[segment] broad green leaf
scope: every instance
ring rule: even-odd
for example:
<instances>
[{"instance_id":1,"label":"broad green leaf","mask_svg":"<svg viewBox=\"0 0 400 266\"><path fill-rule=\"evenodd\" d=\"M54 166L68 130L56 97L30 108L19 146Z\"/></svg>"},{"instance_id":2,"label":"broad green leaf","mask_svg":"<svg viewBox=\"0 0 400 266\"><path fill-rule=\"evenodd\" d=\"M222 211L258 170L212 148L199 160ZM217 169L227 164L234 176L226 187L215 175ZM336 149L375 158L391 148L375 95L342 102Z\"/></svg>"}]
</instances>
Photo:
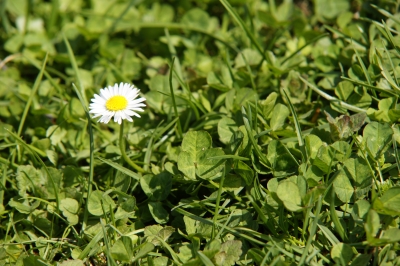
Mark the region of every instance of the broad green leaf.
<instances>
[{"instance_id":1,"label":"broad green leaf","mask_svg":"<svg viewBox=\"0 0 400 266\"><path fill-rule=\"evenodd\" d=\"M297 171L298 165L291 155L281 142L276 140L272 140L268 146L268 151L267 158L271 165L273 170L274 170L274 175L277 176L291 174Z\"/></svg>"},{"instance_id":2,"label":"broad green leaf","mask_svg":"<svg viewBox=\"0 0 400 266\"><path fill-rule=\"evenodd\" d=\"M50 149L51 143L49 138L45 138L43 139L37 140L32 143L32 147L33 146L39 149L44 152L45 152Z\"/></svg>"},{"instance_id":3,"label":"broad green leaf","mask_svg":"<svg viewBox=\"0 0 400 266\"><path fill-rule=\"evenodd\" d=\"M346 11L350 8L350 4L348 1L344 0L316 0L315 3L315 11L317 15L317 16L328 19L333 19L337 16Z\"/></svg>"},{"instance_id":4,"label":"broad green leaf","mask_svg":"<svg viewBox=\"0 0 400 266\"><path fill-rule=\"evenodd\" d=\"M191 244L183 243L179 248L179 253L177 253L177 255L182 262L185 263L189 261L189 260L193 258L192 250L192 246Z\"/></svg>"},{"instance_id":5,"label":"broad green leaf","mask_svg":"<svg viewBox=\"0 0 400 266\"><path fill-rule=\"evenodd\" d=\"M133 250L134 244L131 237L125 236L123 236L117 240L111 248L111 254L114 259L121 261L128 262L132 260L133 256Z\"/></svg>"},{"instance_id":6,"label":"broad green leaf","mask_svg":"<svg viewBox=\"0 0 400 266\"><path fill-rule=\"evenodd\" d=\"M126 199L124 196L124 201L120 206L124 211L129 212L133 212L135 210L136 206L136 198L132 196L130 196Z\"/></svg>"},{"instance_id":7,"label":"broad green leaf","mask_svg":"<svg viewBox=\"0 0 400 266\"><path fill-rule=\"evenodd\" d=\"M254 90L247 88L243 88L239 89L231 89L227 94L225 99L225 103L228 110L235 112L241 110L241 106L246 106L247 102L255 102L258 98L258 96Z\"/></svg>"},{"instance_id":8,"label":"broad green leaf","mask_svg":"<svg viewBox=\"0 0 400 266\"><path fill-rule=\"evenodd\" d=\"M157 201L161 201L166 199L170 192L172 184L172 179L170 173L166 172L162 172L158 175L148 174L144 176L140 179L140 183L141 187L150 200Z\"/></svg>"},{"instance_id":9,"label":"broad green leaf","mask_svg":"<svg viewBox=\"0 0 400 266\"><path fill-rule=\"evenodd\" d=\"M198 154L197 169L196 174L200 177L204 179L213 179L217 177L221 177L222 171L225 165L225 160L221 159L210 159L208 158L219 156L221 156L225 154L223 150L218 148L212 148L204 151L200 151Z\"/></svg>"},{"instance_id":10,"label":"broad green leaf","mask_svg":"<svg viewBox=\"0 0 400 266\"><path fill-rule=\"evenodd\" d=\"M355 189L356 197L359 198L363 195L367 193L370 189L372 185L372 180L371 172L367 164L363 159L358 157L359 158L353 158L347 159L344 163L344 170L347 175L350 179Z\"/></svg>"},{"instance_id":11,"label":"broad green leaf","mask_svg":"<svg viewBox=\"0 0 400 266\"><path fill-rule=\"evenodd\" d=\"M385 229L383 236L380 238L385 240L389 243L398 243L400 240L400 229L396 228L390 228L386 230Z\"/></svg>"},{"instance_id":12,"label":"broad green leaf","mask_svg":"<svg viewBox=\"0 0 400 266\"><path fill-rule=\"evenodd\" d=\"M234 133L234 132L238 130L238 127L233 119L227 117L223 117L218 123L218 134L220 139L222 143L226 144L230 143L232 137Z\"/></svg>"},{"instance_id":13,"label":"broad green leaf","mask_svg":"<svg viewBox=\"0 0 400 266\"><path fill-rule=\"evenodd\" d=\"M43 167L41 170L42 174L45 178L45 182L43 185L42 189L44 196L45 194L44 198L49 199L56 199L59 188L62 187L62 174L61 170L52 167L48 167L48 174L47 172ZM52 179L54 181L54 185L52 181ZM50 176L48 175L49 172Z\"/></svg>"},{"instance_id":14,"label":"broad green leaf","mask_svg":"<svg viewBox=\"0 0 400 266\"><path fill-rule=\"evenodd\" d=\"M301 203L301 197L300 192L298 186L294 183L290 181L284 181L280 183L279 184L277 190L277 195L284 205L289 211L294 211L294 212L302 210Z\"/></svg>"},{"instance_id":15,"label":"broad green leaf","mask_svg":"<svg viewBox=\"0 0 400 266\"><path fill-rule=\"evenodd\" d=\"M77 260L73 259L75 260L68 260L58 263L57 266L84 266L84 262L82 260L76 259Z\"/></svg>"},{"instance_id":16,"label":"broad green leaf","mask_svg":"<svg viewBox=\"0 0 400 266\"><path fill-rule=\"evenodd\" d=\"M308 189L307 181L305 177L301 175L298 175L296 179L296 183L300 193L301 198L303 198L305 196Z\"/></svg>"},{"instance_id":17,"label":"broad green leaf","mask_svg":"<svg viewBox=\"0 0 400 266\"><path fill-rule=\"evenodd\" d=\"M40 204L40 201L35 201L34 203L30 204L27 200L19 199L17 200L13 198L12 197L8 203L8 204L11 207L16 209L21 213L29 214L38 208Z\"/></svg>"},{"instance_id":18,"label":"broad green leaf","mask_svg":"<svg viewBox=\"0 0 400 266\"><path fill-rule=\"evenodd\" d=\"M221 156L225 154L222 149L215 148L211 148L211 137L207 132L201 131L190 131L185 136L182 142L182 150L178 158L178 169L186 175L189 179L195 180L197 176L204 179L211 179L221 176L225 163L225 159L212 159L212 157Z\"/></svg>"},{"instance_id":19,"label":"broad green leaf","mask_svg":"<svg viewBox=\"0 0 400 266\"><path fill-rule=\"evenodd\" d=\"M169 258L165 256L160 256L162 257L157 257L153 259L153 263L155 263L152 265L162 266L166 266L171 265L171 262Z\"/></svg>"},{"instance_id":20,"label":"broad green leaf","mask_svg":"<svg viewBox=\"0 0 400 266\"><path fill-rule=\"evenodd\" d=\"M63 128L60 127L56 125L53 125L49 127L46 132L46 137L50 139L53 146L55 146L61 143L62 143L63 139L64 141L67 134L67 131Z\"/></svg>"},{"instance_id":21,"label":"broad green leaf","mask_svg":"<svg viewBox=\"0 0 400 266\"><path fill-rule=\"evenodd\" d=\"M18 167L17 174L17 184L19 191L20 196L24 197L28 195L30 191L32 195L40 197L46 199L56 199L57 188L61 186L62 178L62 172L59 170L48 166L48 170L51 176L48 176L47 172L43 169L37 170L32 166L28 165L24 166L22 165ZM51 177L53 178L54 184L51 180ZM56 188L53 186L57 186Z\"/></svg>"},{"instance_id":22,"label":"broad green leaf","mask_svg":"<svg viewBox=\"0 0 400 266\"><path fill-rule=\"evenodd\" d=\"M347 142L343 141L337 141L330 145L330 149L332 153L333 153L336 160L340 162L344 162L351 154L351 148L349 144Z\"/></svg>"},{"instance_id":23,"label":"broad green leaf","mask_svg":"<svg viewBox=\"0 0 400 266\"><path fill-rule=\"evenodd\" d=\"M335 174L334 178L333 187L337 196L342 202L346 203L350 202L351 199L353 195L354 189L350 181L350 177L348 173L343 169L341 169Z\"/></svg>"},{"instance_id":24,"label":"broad green leaf","mask_svg":"<svg viewBox=\"0 0 400 266\"><path fill-rule=\"evenodd\" d=\"M38 256L34 255L28 255L30 256L23 257L22 261L22 265L27 266L27 265L32 266L42 266L47 264L43 264L43 260Z\"/></svg>"},{"instance_id":25,"label":"broad green leaf","mask_svg":"<svg viewBox=\"0 0 400 266\"><path fill-rule=\"evenodd\" d=\"M60 201L60 209L71 225L75 225L78 224L79 220L78 212L79 210L79 203L75 199L69 198L65 198Z\"/></svg>"},{"instance_id":26,"label":"broad green leaf","mask_svg":"<svg viewBox=\"0 0 400 266\"><path fill-rule=\"evenodd\" d=\"M246 185L246 183L244 179L238 175L236 174L227 174L224 181L223 188L224 190L232 192L236 195L239 194Z\"/></svg>"},{"instance_id":27,"label":"broad green leaf","mask_svg":"<svg viewBox=\"0 0 400 266\"><path fill-rule=\"evenodd\" d=\"M323 72L329 72L333 70L334 70L336 63L337 65L337 60L334 60L336 59L326 55L320 55L322 56L318 56L315 60L315 65ZM318 84L321 86L321 83Z\"/></svg>"},{"instance_id":28,"label":"broad green leaf","mask_svg":"<svg viewBox=\"0 0 400 266\"><path fill-rule=\"evenodd\" d=\"M310 187L314 187L318 185L318 183L322 178L324 176L324 172L323 172L317 167L313 165L310 167L308 167L306 173L303 173L305 178L307 179L308 184Z\"/></svg>"},{"instance_id":29,"label":"broad green leaf","mask_svg":"<svg viewBox=\"0 0 400 266\"><path fill-rule=\"evenodd\" d=\"M45 183L45 179L41 172L32 166L30 165L20 165L17 170L17 174L16 178L17 182L18 192L21 197L23 197L27 196L27 193L30 192L34 195L40 196L39 195L41 194L38 186L42 185Z\"/></svg>"},{"instance_id":30,"label":"broad green leaf","mask_svg":"<svg viewBox=\"0 0 400 266\"><path fill-rule=\"evenodd\" d=\"M46 150L46 153L47 157L51 163L55 166L57 166L58 158L58 153L52 150Z\"/></svg>"},{"instance_id":31,"label":"broad green leaf","mask_svg":"<svg viewBox=\"0 0 400 266\"><path fill-rule=\"evenodd\" d=\"M255 230L258 228L257 221L253 220L252 213L247 210L243 209L237 209L233 211L233 214L231 219L228 225L231 227L235 227L238 226L250 228Z\"/></svg>"},{"instance_id":32,"label":"broad green leaf","mask_svg":"<svg viewBox=\"0 0 400 266\"><path fill-rule=\"evenodd\" d=\"M381 198L378 198L374 200L373 205L373 209L377 212L382 214L393 215L400 215L400 187L392 187L385 192Z\"/></svg>"},{"instance_id":33,"label":"broad green leaf","mask_svg":"<svg viewBox=\"0 0 400 266\"><path fill-rule=\"evenodd\" d=\"M247 67L245 66L248 65L255 65L259 64L262 59L262 57L259 53L258 51L252 49L246 48L238 54L235 59L235 68Z\"/></svg>"},{"instance_id":34,"label":"broad green leaf","mask_svg":"<svg viewBox=\"0 0 400 266\"><path fill-rule=\"evenodd\" d=\"M376 122L372 122L364 128L363 135L363 141L366 145L367 148L372 156L376 159L382 155L388 148L392 138L393 131L389 125L385 123L384 124Z\"/></svg>"},{"instance_id":35,"label":"broad green leaf","mask_svg":"<svg viewBox=\"0 0 400 266\"><path fill-rule=\"evenodd\" d=\"M370 95L367 92L365 88L356 87L353 94L347 99L347 103L354 106L367 110L365 109L369 108L371 105L372 99Z\"/></svg>"},{"instance_id":36,"label":"broad green leaf","mask_svg":"<svg viewBox=\"0 0 400 266\"><path fill-rule=\"evenodd\" d=\"M315 135L311 134L304 136L305 141L305 145L307 150L307 153L310 159L313 160L314 160L317 155L318 151L320 147L323 143L319 137Z\"/></svg>"},{"instance_id":37,"label":"broad green leaf","mask_svg":"<svg viewBox=\"0 0 400 266\"><path fill-rule=\"evenodd\" d=\"M196 166L195 162L197 161L194 161L192 155L188 152L182 151L179 153L178 160L178 169L187 177L192 180L196 180Z\"/></svg>"},{"instance_id":38,"label":"broad green leaf","mask_svg":"<svg viewBox=\"0 0 400 266\"><path fill-rule=\"evenodd\" d=\"M131 178L129 177L124 173L120 171L117 171L115 175L114 182L114 187L120 191L123 192L127 192L131 183Z\"/></svg>"},{"instance_id":39,"label":"broad green leaf","mask_svg":"<svg viewBox=\"0 0 400 266\"><path fill-rule=\"evenodd\" d=\"M335 93L338 97L341 100L346 101L353 91L354 87L353 83L352 83L348 81L341 81L335 89Z\"/></svg>"},{"instance_id":40,"label":"broad green leaf","mask_svg":"<svg viewBox=\"0 0 400 266\"><path fill-rule=\"evenodd\" d=\"M254 172L251 167L248 166L248 165L241 161L237 161L237 162L234 169L235 173L236 173L243 178L243 180L247 183L245 184L249 186L252 184L254 176Z\"/></svg>"},{"instance_id":41,"label":"broad green leaf","mask_svg":"<svg viewBox=\"0 0 400 266\"><path fill-rule=\"evenodd\" d=\"M328 173L331 168L335 165L333 161L334 161L334 156L329 146L322 145L319 149L317 154L314 159L313 164L313 166L315 166L325 173Z\"/></svg>"},{"instance_id":42,"label":"broad green leaf","mask_svg":"<svg viewBox=\"0 0 400 266\"><path fill-rule=\"evenodd\" d=\"M377 212L372 209L370 209L367 215L366 223L364 225L367 236L367 238L368 242L372 242L381 227L379 215Z\"/></svg>"},{"instance_id":43,"label":"broad green leaf","mask_svg":"<svg viewBox=\"0 0 400 266\"><path fill-rule=\"evenodd\" d=\"M106 213L115 208L116 205L109 195L103 195L104 193L98 190L96 190L91 193L88 204L88 211L93 215L97 216L101 216Z\"/></svg>"},{"instance_id":44,"label":"broad green leaf","mask_svg":"<svg viewBox=\"0 0 400 266\"><path fill-rule=\"evenodd\" d=\"M289 108L282 104L279 103L275 105L273 110L272 113L272 117L270 122L270 126L273 131L275 131L279 129L282 129L283 126L285 121L289 115L290 113Z\"/></svg>"},{"instance_id":45,"label":"broad green leaf","mask_svg":"<svg viewBox=\"0 0 400 266\"><path fill-rule=\"evenodd\" d=\"M360 219L365 220L369 210L371 208L371 204L366 200L362 199L363 200L358 200L354 205L352 211L352 215L355 216L355 219Z\"/></svg>"},{"instance_id":46,"label":"broad green leaf","mask_svg":"<svg viewBox=\"0 0 400 266\"><path fill-rule=\"evenodd\" d=\"M188 25L199 28L207 30L209 26L209 22L210 18L209 19L209 14L203 10L199 8L194 8L185 13L185 14L182 18L182 23Z\"/></svg>"},{"instance_id":47,"label":"broad green leaf","mask_svg":"<svg viewBox=\"0 0 400 266\"><path fill-rule=\"evenodd\" d=\"M146 238L147 236L147 241L150 242L156 246L160 246L161 245L160 241L155 237L156 235L165 241L167 241L171 235L175 232L174 228L170 226L163 227L160 225L153 225L145 227L144 234Z\"/></svg>"},{"instance_id":48,"label":"broad green leaf","mask_svg":"<svg viewBox=\"0 0 400 266\"><path fill-rule=\"evenodd\" d=\"M214 259L216 264L217 265L224 266L228 266L235 265L235 264L239 259L242 253L242 242L237 240L229 240L227 241L221 245L221 251L215 255Z\"/></svg>"},{"instance_id":49,"label":"broad green leaf","mask_svg":"<svg viewBox=\"0 0 400 266\"><path fill-rule=\"evenodd\" d=\"M278 95L276 92L272 92L272 93L268 95L268 97L264 100L260 102L263 112L264 117L267 119L271 118L272 114L272 110L274 109L275 103L278 97Z\"/></svg>"},{"instance_id":50,"label":"broad green leaf","mask_svg":"<svg viewBox=\"0 0 400 266\"><path fill-rule=\"evenodd\" d=\"M339 264L341 264L341 262L344 262L346 266L347 265L353 257L354 255L352 248L348 245L343 243L339 243L335 245L334 245L332 249L331 250L331 257Z\"/></svg>"},{"instance_id":51,"label":"broad green leaf","mask_svg":"<svg viewBox=\"0 0 400 266\"><path fill-rule=\"evenodd\" d=\"M191 131L187 132L182 141L181 147L182 151L188 152L194 159L197 159L197 154L201 151L211 148L211 137L208 132L202 131Z\"/></svg>"},{"instance_id":52,"label":"broad green leaf","mask_svg":"<svg viewBox=\"0 0 400 266\"><path fill-rule=\"evenodd\" d=\"M370 260L372 255L370 254L358 254L353 260L351 264L351 266L363 266L368 265L368 263Z\"/></svg>"},{"instance_id":53,"label":"broad green leaf","mask_svg":"<svg viewBox=\"0 0 400 266\"><path fill-rule=\"evenodd\" d=\"M137 252L135 256L132 260L132 262L133 262L145 256L150 252L154 250L155 247L154 244L147 242L146 242L139 246L140 250Z\"/></svg>"},{"instance_id":54,"label":"broad green leaf","mask_svg":"<svg viewBox=\"0 0 400 266\"><path fill-rule=\"evenodd\" d=\"M149 200L148 205L150 212L154 219L157 223L162 224L167 223L169 219L169 214L164 208L162 203L160 202L156 202L150 201Z\"/></svg>"},{"instance_id":55,"label":"broad green leaf","mask_svg":"<svg viewBox=\"0 0 400 266\"><path fill-rule=\"evenodd\" d=\"M184 216L183 219L185 224L185 228L188 235L191 235L196 233L196 220L190 218L186 216Z\"/></svg>"}]
</instances>

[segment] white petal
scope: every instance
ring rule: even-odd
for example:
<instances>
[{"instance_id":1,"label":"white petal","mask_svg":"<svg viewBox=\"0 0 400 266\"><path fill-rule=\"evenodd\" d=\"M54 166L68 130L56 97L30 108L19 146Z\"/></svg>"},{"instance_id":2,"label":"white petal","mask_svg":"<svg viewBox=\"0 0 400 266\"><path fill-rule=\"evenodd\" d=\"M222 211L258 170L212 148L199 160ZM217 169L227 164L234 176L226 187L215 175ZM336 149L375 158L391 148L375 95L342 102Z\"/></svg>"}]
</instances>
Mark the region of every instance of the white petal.
<instances>
[{"instance_id":1,"label":"white petal","mask_svg":"<svg viewBox=\"0 0 400 266\"><path fill-rule=\"evenodd\" d=\"M143 103L146 99L143 97L136 99L139 95L140 91L135 85L121 82L120 84L116 83L112 86L101 89L99 94L94 94L89 105L89 112L93 118L100 117L98 121L104 123L108 123L113 117L115 122L121 124L123 119L133 122L132 116L141 117L137 112L141 112L145 111L140 107L144 107L147 105ZM124 96L128 102L127 108L117 111L111 111L107 109L106 104L107 100L116 95Z\"/></svg>"}]
</instances>

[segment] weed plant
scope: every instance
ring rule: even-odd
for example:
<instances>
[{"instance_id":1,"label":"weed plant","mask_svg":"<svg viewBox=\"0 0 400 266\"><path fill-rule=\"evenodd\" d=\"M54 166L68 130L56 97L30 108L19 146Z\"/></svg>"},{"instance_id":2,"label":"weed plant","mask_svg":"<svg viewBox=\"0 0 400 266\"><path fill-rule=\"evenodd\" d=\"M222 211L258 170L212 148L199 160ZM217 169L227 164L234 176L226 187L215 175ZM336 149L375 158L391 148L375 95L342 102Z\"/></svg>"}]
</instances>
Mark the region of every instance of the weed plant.
<instances>
[{"instance_id":1,"label":"weed plant","mask_svg":"<svg viewBox=\"0 0 400 266\"><path fill-rule=\"evenodd\" d=\"M400 36L399 1L391 0L206 0L171 0L165 1L115 0L0 0L0 7L0 172L0 265L56 266L111 265L399 265L400 217L399 151L400 139ZM135 85L146 100L143 114L130 121L101 123L89 113L90 101L101 89L121 82Z\"/></svg>"}]
</instances>

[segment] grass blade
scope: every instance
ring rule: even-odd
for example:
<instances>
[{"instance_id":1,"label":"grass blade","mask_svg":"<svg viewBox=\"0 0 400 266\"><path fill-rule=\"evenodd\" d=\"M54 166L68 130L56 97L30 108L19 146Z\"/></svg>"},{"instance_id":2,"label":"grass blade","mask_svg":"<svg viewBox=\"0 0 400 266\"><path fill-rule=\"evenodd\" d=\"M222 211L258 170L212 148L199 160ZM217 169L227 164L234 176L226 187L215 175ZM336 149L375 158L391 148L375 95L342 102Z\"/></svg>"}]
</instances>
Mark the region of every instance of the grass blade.
<instances>
[{"instance_id":1,"label":"grass blade","mask_svg":"<svg viewBox=\"0 0 400 266\"><path fill-rule=\"evenodd\" d=\"M379 92L388 94L392 96L399 96L394 92L397 92L393 90L389 90L381 88L371 85L368 84L360 81L351 79L343 76L341 76L341 79L349 81L357 85L363 86L377 91Z\"/></svg>"},{"instance_id":2,"label":"grass blade","mask_svg":"<svg viewBox=\"0 0 400 266\"><path fill-rule=\"evenodd\" d=\"M297 114L291 101L285 90L283 88L283 93L285 97L288 102L290 111L291 111L293 118L295 126L297 136L300 148L302 150L303 156L303 161L306 162L308 161L308 156L307 151L305 148L305 144L303 136L301 130L300 124L298 119Z\"/></svg>"},{"instance_id":3,"label":"grass blade","mask_svg":"<svg viewBox=\"0 0 400 266\"><path fill-rule=\"evenodd\" d=\"M255 37L250 30L245 24L244 22L230 4L227 0L219 0L236 22L247 35L251 41L251 43L255 46L257 50L263 58L268 64L273 65L273 63L270 59L264 52L264 50L258 42Z\"/></svg>"},{"instance_id":4,"label":"grass blade","mask_svg":"<svg viewBox=\"0 0 400 266\"><path fill-rule=\"evenodd\" d=\"M257 142L254 137L253 134L250 124L249 119L246 112L245 108L242 105L241 111L242 109L242 116L245 127L248 134L249 140L250 140L255 151L257 155L260 159L265 165L269 165L269 163L266 157L262 152L258 146Z\"/></svg>"},{"instance_id":5,"label":"grass blade","mask_svg":"<svg viewBox=\"0 0 400 266\"><path fill-rule=\"evenodd\" d=\"M282 65L289 60L299 53L305 48L310 45L327 36L329 35L326 33L324 34L322 34L312 39L308 42L299 48L294 52L290 55L283 59L281 63Z\"/></svg>"},{"instance_id":6,"label":"grass blade","mask_svg":"<svg viewBox=\"0 0 400 266\"><path fill-rule=\"evenodd\" d=\"M249 161L250 159L246 157L243 157L235 155L222 155L220 156L215 156L207 158L208 159L231 159L245 161Z\"/></svg>"},{"instance_id":7,"label":"grass blade","mask_svg":"<svg viewBox=\"0 0 400 266\"><path fill-rule=\"evenodd\" d=\"M305 261L312 242L315 235L318 224L319 219L319 215L322 207L322 195L320 195L318 199L318 201L315 212L314 216L314 220L312 225L311 226L310 234L309 235L306 245L304 249L304 252L301 257L298 265L303 265Z\"/></svg>"},{"instance_id":8,"label":"grass blade","mask_svg":"<svg viewBox=\"0 0 400 266\"><path fill-rule=\"evenodd\" d=\"M205 255L204 254L203 252L199 251L197 251L197 254L199 258L203 264L203 265L208 266L214 266L214 265L210 259Z\"/></svg>"},{"instance_id":9,"label":"grass blade","mask_svg":"<svg viewBox=\"0 0 400 266\"><path fill-rule=\"evenodd\" d=\"M48 58L48 54L47 53L43 61L42 66L33 86L32 90L24 109L20 122L17 133L18 136L21 135L22 129L25 121L32 102L33 98L36 94L43 76L44 71L47 63Z\"/></svg>"},{"instance_id":10,"label":"grass blade","mask_svg":"<svg viewBox=\"0 0 400 266\"><path fill-rule=\"evenodd\" d=\"M73 51L68 41L64 34L63 36L65 45L66 45L70 61L81 90L79 91L77 87L73 84L73 88L78 97L83 108L87 119L88 128L90 140L89 169L89 174L87 195L87 199L85 202L84 217L81 230L81 235L86 228L87 224L88 216L88 200L91 194L92 188L94 169L94 140L91 119L87 105L87 101L82 83L79 76L79 72Z\"/></svg>"},{"instance_id":11,"label":"grass blade","mask_svg":"<svg viewBox=\"0 0 400 266\"><path fill-rule=\"evenodd\" d=\"M66 46L71 65L73 69L75 76L76 81L78 85L77 87L78 87L80 94L80 98L82 98L81 102L85 103L84 104L84 106L86 112L88 102L83 85L81 78L80 80L79 70L74 54L69 42L65 36L64 34L63 36L64 42Z\"/></svg>"},{"instance_id":12,"label":"grass blade","mask_svg":"<svg viewBox=\"0 0 400 266\"><path fill-rule=\"evenodd\" d=\"M172 60L170 67L169 80L170 89L173 106L174 107L175 117L178 118L177 123L177 127L179 136L182 140L183 136L182 130L181 126L178 112L176 104L175 97L172 80L173 71L174 67L175 57L173 57Z\"/></svg>"},{"instance_id":13,"label":"grass blade","mask_svg":"<svg viewBox=\"0 0 400 266\"><path fill-rule=\"evenodd\" d=\"M31 146L26 143L16 134L12 132L7 129L4 129L13 137L25 148L32 154L41 165L43 167L51 182L55 193L56 202L57 212L60 212L60 206L59 208L60 201L59 196L58 187L55 183L55 182L46 165L42 160L38 154L31 148Z\"/></svg>"},{"instance_id":14,"label":"grass blade","mask_svg":"<svg viewBox=\"0 0 400 266\"><path fill-rule=\"evenodd\" d=\"M321 96L332 103L344 108L358 113L362 112L366 112L367 111L363 109L346 103L342 101L335 97L329 95L318 88L299 75L299 79L301 80L314 91Z\"/></svg>"},{"instance_id":15,"label":"grass blade","mask_svg":"<svg viewBox=\"0 0 400 266\"><path fill-rule=\"evenodd\" d=\"M140 175L124 167L119 164L113 162L107 159L104 159L100 157L98 157L96 158L103 162L109 165L119 171L131 177L137 181L139 181L141 177Z\"/></svg>"}]
</instances>

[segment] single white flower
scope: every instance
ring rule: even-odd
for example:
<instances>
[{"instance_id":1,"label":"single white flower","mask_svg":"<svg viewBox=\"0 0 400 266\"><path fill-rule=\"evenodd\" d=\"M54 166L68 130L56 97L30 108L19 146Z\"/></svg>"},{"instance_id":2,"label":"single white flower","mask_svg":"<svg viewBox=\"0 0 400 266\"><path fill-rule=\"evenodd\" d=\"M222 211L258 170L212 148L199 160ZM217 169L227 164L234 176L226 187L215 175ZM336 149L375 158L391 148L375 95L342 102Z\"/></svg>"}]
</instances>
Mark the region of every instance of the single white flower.
<instances>
[{"instance_id":1,"label":"single white flower","mask_svg":"<svg viewBox=\"0 0 400 266\"><path fill-rule=\"evenodd\" d=\"M106 123L107 124L111 119L114 115L114 121L120 124L122 123L122 119L125 119L131 122L133 121L132 116L140 117L137 111L143 112L144 110L140 107L145 107L143 101L147 100L143 97L136 99L139 95L140 90L133 85L126 83L120 83L118 86L117 82L114 86L109 86L106 88L100 90L100 94L95 94L91 100L91 104L89 106L89 113L94 114L93 118L101 116L98 122Z\"/></svg>"}]
</instances>

